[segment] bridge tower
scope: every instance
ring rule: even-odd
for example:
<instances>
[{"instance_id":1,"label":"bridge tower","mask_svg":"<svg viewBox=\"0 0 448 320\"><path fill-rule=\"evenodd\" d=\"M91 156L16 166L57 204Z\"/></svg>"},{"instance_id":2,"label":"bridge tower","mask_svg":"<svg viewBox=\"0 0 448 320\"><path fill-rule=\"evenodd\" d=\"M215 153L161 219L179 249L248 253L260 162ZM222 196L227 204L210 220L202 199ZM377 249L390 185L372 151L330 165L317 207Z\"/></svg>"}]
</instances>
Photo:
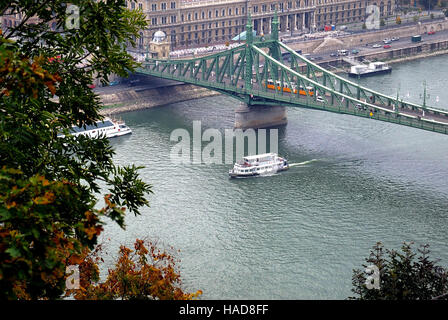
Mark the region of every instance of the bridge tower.
<instances>
[{"instance_id":1,"label":"bridge tower","mask_svg":"<svg viewBox=\"0 0 448 320\"><path fill-rule=\"evenodd\" d=\"M241 102L235 111L235 128L240 129L255 128L253 129L272 127L286 125L287 123L286 107L278 105L261 105L253 101L250 95L247 100L247 103ZM249 12L246 28L246 50L245 87L249 92L252 88L252 73L259 68L257 65L254 69L254 63L250 48L253 42L253 29L251 16ZM277 12L276 10L271 26L271 39L278 40L279 23L278 20ZM271 42L269 49L270 55L274 58L279 61L281 56L280 48L277 42ZM278 70L277 68L273 70L273 72L278 80Z\"/></svg>"}]
</instances>

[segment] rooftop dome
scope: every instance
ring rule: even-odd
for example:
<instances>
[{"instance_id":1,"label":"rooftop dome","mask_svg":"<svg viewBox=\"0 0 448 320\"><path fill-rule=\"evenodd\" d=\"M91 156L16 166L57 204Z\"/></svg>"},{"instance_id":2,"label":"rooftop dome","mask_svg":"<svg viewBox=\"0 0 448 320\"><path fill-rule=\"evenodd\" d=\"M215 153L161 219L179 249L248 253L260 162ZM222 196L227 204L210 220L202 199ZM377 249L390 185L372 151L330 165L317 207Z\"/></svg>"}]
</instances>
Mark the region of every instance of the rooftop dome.
<instances>
[{"instance_id":1,"label":"rooftop dome","mask_svg":"<svg viewBox=\"0 0 448 320\"><path fill-rule=\"evenodd\" d=\"M166 33L160 30L158 31L156 31L153 36L153 40L151 41L156 42L161 42L165 41L166 37Z\"/></svg>"}]
</instances>

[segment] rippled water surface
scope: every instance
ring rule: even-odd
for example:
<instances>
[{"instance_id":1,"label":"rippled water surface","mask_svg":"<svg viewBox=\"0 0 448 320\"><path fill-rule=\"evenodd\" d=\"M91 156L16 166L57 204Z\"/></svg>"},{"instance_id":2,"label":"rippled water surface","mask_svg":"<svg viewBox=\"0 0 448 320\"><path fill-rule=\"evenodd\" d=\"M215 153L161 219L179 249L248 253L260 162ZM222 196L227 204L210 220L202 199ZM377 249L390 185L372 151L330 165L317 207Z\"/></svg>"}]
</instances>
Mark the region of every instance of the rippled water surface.
<instances>
[{"instance_id":1,"label":"rippled water surface","mask_svg":"<svg viewBox=\"0 0 448 320\"><path fill-rule=\"evenodd\" d=\"M131 245L135 238L152 238L181 250L179 255L182 276L186 290L204 290L203 299L343 299L350 296L352 269L360 268L376 241L383 241L387 247L398 248L403 241L414 241L418 244L430 243L434 257L441 258L444 265L448 265L447 227L448 217L448 136L362 118L288 107L288 125L279 131L279 153L293 163L315 160L307 164L294 166L288 171L267 177L228 180L229 165L183 165L172 163L169 156L174 142L170 142L170 133L178 127L192 132L192 120L201 120L203 130L210 128L224 129L233 127L235 100L225 96L216 96L121 115L133 131L132 135L114 139L116 163L143 165L142 177L153 186L154 194L150 196L151 207L144 209L141 216L128 215L126 232L109 223L105 229L104 238L110 238L107 247L110 252L106 260L109 264L120 243ZM440 107L448 107L448 92L446 85L448 70L448 55L396 65L391 74L361 80L361 84L395 96L398 88L403 97L419 103L423 79L428 81L429 104Z\"/></svg>"}]
</instances>

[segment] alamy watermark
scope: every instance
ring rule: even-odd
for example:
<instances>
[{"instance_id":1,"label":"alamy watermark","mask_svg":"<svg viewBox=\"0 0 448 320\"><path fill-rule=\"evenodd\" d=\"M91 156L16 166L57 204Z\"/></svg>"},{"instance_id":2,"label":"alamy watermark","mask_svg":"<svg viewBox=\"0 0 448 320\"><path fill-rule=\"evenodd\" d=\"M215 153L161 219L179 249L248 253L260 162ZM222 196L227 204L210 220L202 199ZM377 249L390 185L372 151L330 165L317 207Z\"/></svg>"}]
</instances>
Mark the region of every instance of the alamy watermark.
<instances>
[{"instance_id":1,"label":"alamy watermark","mask_svg":"<svg viewBox=\"0 0 448 320\"><path fill-rule=\"evenodd\" d=\"M71 4L67 6L66 10L66 14L67 16L65 20L65 26L67 30L78 29L80 28L80 10L78 6Z\"/></svg>"},{"instance_id":2,"label":"alamy watermark","mask_svg":"<svg viewBox=\"0 0 448 320\"><path fill-rule=\"evenodd\" d=\"M380 8L376 5L368 5L366 8L366 14L368 15L365 21L366 30L367 29L380 29L380 16L381 16L380 12Z\"/></svg>"},{"instance_id":3,"label":"alamy watermark","mask_svg":"<svg viewBox=\"0 0 448 320\"><path fill-rule=\"evenodd\" d=\"M368 275L365 282L366 287L370 290L373 289L379 290L380 288L380 274L379 269L378 267L374 265L369 265L365 270L365 271Z\"/></svg>"},{"instance_id":4,"label":"alamy watermark","mask_svg":"<svg viewBox=\"0 0 448 320\"><path fill-rule=\"evenodd\" d=\"M173 163L196 164L234 164L235 160L239 160L246 155L262 154L267 152L267 137L269 134L269 152L274 153L278 153L278 129L258 129L257 131L253 129L241 130L243 129L224 129L224 147L223 144L223 135L219 129L209 128L202 132L201 121L193 121L192 138L188 130L181 128L176 129L171 132L170 141L177 143L171 147L170 154L170 159ZM203 148L203 142L207 143Z\"/></svg>"},{"instance_id":5,"label":"alamy watermark","mask_svg":"<svg viewBox=\"0 0 448 320\"><path fill-rule=\"evenodd\" d=\"M66 289L71 290L76 289L80 289L80 278L79 265L70 265L66 267L66 274L68 275L66 279Z\"/></svg>"}]
</instances>

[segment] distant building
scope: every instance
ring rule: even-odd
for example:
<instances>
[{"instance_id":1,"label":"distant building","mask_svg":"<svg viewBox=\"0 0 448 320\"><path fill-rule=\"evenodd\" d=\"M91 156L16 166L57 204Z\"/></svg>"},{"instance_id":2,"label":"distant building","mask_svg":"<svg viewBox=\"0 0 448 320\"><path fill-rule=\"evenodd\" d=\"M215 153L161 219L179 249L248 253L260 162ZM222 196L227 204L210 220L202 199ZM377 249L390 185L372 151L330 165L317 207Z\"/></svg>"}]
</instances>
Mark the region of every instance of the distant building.
<instances>
[{"instance_id":1,"label":"distant building","mask_svg":"<svg viewBox=\"0 0 448 320\"><path fill-rule=\"evenodd\" d=\"M146 14L149 25L147 29L141 32L142 38L138 43L137 51L143 52L153 37L154 33L160 30L165 32L171 45L171 49L211 45L218 43L225 43L244 31L248 12L251 12L255 31L259 34L268 34L275 11L277 9L280 25L280 32L306 32L318 30L323 30L325 25L343 25L363 21L367 18L366 9L368 5L377 5L382 18L394 14L395 0L299 0L289 1L267 0L140 0L136 1L126 1L126 5L131 9L140 9Z\"/></svg>"},{"instance_id":2,"label":"distant building","mask_svg":"<svg viewBox=\"0 0 448 320\"><path fill-rule=\"evenodd\" d=\"M169 57L170 48L170 44L165 33L165 32L159 30L159 31L155 32L153 36L153 38L150 43L148 49L149 58L153 58L166 59Z\"/></svg>"}]
</instances>

